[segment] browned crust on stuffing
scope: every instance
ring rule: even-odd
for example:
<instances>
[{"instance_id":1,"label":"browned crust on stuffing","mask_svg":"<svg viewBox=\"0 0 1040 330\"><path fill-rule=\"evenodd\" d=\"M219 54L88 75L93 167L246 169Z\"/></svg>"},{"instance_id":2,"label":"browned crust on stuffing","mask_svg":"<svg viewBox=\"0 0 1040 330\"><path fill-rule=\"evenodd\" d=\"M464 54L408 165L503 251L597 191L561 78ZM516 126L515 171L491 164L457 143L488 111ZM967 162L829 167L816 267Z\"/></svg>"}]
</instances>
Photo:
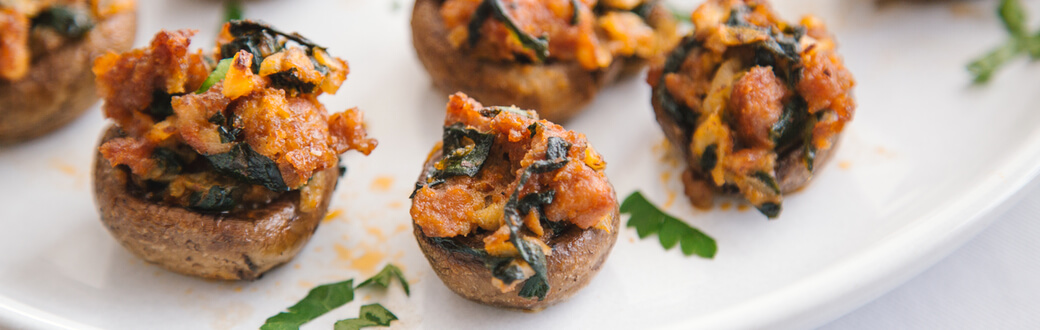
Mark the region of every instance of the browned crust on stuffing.
<instances>
[{"instance_id":1,"label":"browned crust on stuffing","mask_svg":"<svg viewBox=\"0 0 1040 330\"><path fill-rule=\"evenodd\" d=\"M95 88L95 80L92 71L93 59L107 51L125 51L131 47L136 33L137 15L134 10L114 14L97 24L83 40L64 47L34 60L28 74L21 80L14 82L0 80L0 144L20 142L41 136L67 124L79 116L98 100Z\"/></svg>"},{"instance_id":2,"label":"browned crust on stuffing","mask_svg":"<svg viewBox=\"0 0 1040 330\"><path fill-rule=\"evenodd\" d=\"M567 299L586 286L600 269L607 258L615 243L620 229L619 211L615 207L610 226L610 232L592 228L584 230L572 225L568 230L547 242L548 246L552 248L552 254L547 257L547 269L548 281L551 288L544 300L540 301L536 298L524 298L519 296L517 291L503 293L492 284L492 274L477 257L465 253L449 251L435 244L423 233L422 228L413 223L413 232L420 247L434 271L446 286L457 294L467 299L492 306L532 311L538 311ZM463 243L476 247L483 247L482 238L489 234L482 234L458 239ZM439 147L426 163L419 181L424 179L428 170L442 157Z\"/></svg>"},{"instance_id":3,"label":"browned crust on stuffing","mask_svg":"<svg viewBox=\"0 0 1040 330\"><path fill-rule=\"evenodd\" d=\"M265 272L292 259L311 237L324 216L339 176L337 167L324 170L325 190L316 210L310 213L300 212L300 193L296 191L285 193L261 209L232 215L199 213L184 208L157 204L134 196L127 191L130 172L122 167L113 167L98 152L95 156L94 178L95 196L102 223L123 246L142 259L178 273L208 278L226 280L256 279ZM119 130L111 125L101 139L101 143L120 135Z\"/></svg>"},{"instance_id":4,"label":"browned crust on stuffing","mask_svg":"<svg viewBox=\"0 0 1040 330\"><path fill-rule=\"evenodd\" d=\"M452 47L448 41L448 34L439 11L441 0L417 0L413 9L411 25L413 43L420 60L430 75L434 85L447 95L460 91L487 104L513 105L525 109L536 109L541 118L558 123L565 122L583 109L604 86L623 76L631 76L646 66L647 61L635 58L626 58L615 61L611 66L599 71L586 71L576 61L539 64L524 64L513 62L498 62L481 60ZM651 20L672 19L659 4L654 9Z\"/></svg>"}]
</instances>

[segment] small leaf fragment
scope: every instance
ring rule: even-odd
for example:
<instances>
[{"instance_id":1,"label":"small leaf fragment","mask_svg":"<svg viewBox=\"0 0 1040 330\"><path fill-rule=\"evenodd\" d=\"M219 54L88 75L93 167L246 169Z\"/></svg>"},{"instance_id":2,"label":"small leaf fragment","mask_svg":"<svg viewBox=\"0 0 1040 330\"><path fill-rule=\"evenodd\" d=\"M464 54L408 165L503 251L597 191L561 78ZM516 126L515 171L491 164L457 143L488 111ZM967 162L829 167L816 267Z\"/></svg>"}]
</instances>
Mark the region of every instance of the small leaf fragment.
<instances>
[{"instance_id":1,"label":"small leaf fragment","mask_svg":"<svg viewBox=\"0 0 1040 330\"><path fill-rule=\"evenodd\" d=\"M336 322L334 326L334 330L357 330L364 327L383 326L389 326L391 322L399 319L393 313L380 304L376 303L362 306L358 318L341 320Z\"/></svg>"},{"instance_id":2,"label":"small leaf fragment","mask_svg":"<svg viewBox=\"0 0 1040 330\"><path fill-rule=\"evenodd\" d=\"M194 93L200 94L205 92L219 81L223 80L227 73L230 67L232 59L231 58L227 58L219 61L216 67L204 81L200 88Z\"/></svg>"},{"instance_id":3,"label":"small leaf fragment","mask_svg":"<svg viewBox=\"0 0 1040 330\"><path fill-rule=\"evenodd\" d=\"M398 267L392 264L387 264L381 271L372 277L364 281L357 286L357 288L361 288L371 284L375 284L384 288L388 288L393 278L396 278L401 283L406 295L410 295L410 290L409 285L402 272Z\"/></svg>"}]
</instances>

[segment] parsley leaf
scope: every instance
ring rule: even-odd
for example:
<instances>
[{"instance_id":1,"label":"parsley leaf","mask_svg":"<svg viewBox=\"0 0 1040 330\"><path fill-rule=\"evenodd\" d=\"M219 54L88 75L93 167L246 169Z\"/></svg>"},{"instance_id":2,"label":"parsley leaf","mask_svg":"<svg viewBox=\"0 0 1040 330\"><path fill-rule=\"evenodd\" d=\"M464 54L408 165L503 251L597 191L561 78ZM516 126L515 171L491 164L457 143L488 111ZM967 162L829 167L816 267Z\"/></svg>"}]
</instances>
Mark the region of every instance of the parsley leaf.
<instances>
[{"instance_id":1,"label":"parsley leaf","mask_svg":"<svg viewBox=\"0 0 1040 330\"><path fill-rule=\"evenodd\" d=\"M1028 53L1033 60L1040 59L1040 32L1032 36L1028 34L1028 29L1026 25L1027 19L1024 7L1019 0L1002 0L998 7L997 12L1003 25L1010 35L1010 40L969 63L967 69L974 77L974 83L979 84L987 82L996 71L1003 65L1023 53Z\"/></svg>"},{"instance_id":2,"label":"parsley leaf","mask_svg":"<svg viewBox=\"0 0 1040 330\"><path fill-rule=\"evenodd\" d=\"M353 279L318 286L311 290L306 297L287 309L287 310L267 319L261 330L298 330L300 326L332 310L352 301L354 297L354 291L373 283L383 287L388 287L390 280L395 277L401 282L407 295L409 292L408 283L399 268L389 263L382 271L355 287L353 285ZM390 321L399 319L388 310L378 304L362 305L359 318L338 321L335 325L335 329L357 329L370 326L388 326Z\"/></svg>"},{"instance_id":3,"label":"parsley leaf","mask_svg":"<svg viewBox=\"0 0 1040 330\"><path fill-rule=\"evenodd\" d=\"M340 282L322 285L316 287L309 292L307 296L294 305L288 308L288 312L282 312L266 320L265 324L259 329L264 330L282 330L297 329L302 325L324 314L329 311L345 304L353 300L354 296L353 279Z\"/></svg>"},{"instance_id":4,"label":"parsley leaf","mask_svg":"<svg viewBox=\"0 0 1040 330\"><path fill-rule=\"evenodd\" d=\"M218 82L224 79L229 69L231 64L232 58L227 58L219 61L216 67L205 80L198 90L194 93L200 94L205 92L214 85Z\"/></svg>"},{"instance_id":5,"label":"parsley leaf","mask_svg":"<svg viewBox=\"0 0 1040 330\"><path fill-rule=\"evenodd\" d=\"M679 244L683 253L688 256L695 254L704 258L713 258L717 251L717 246L715 240L697 229L692 227L678 219L661 211L644 197L640 192L636 191L627 197L619 208L621 213L632 214L626 227L635 227L640 238L645 238L654 233L658 234L661 245L667 250Z\"/></svg>"},{"instance_id":6,"label":"parsley leaf","mask_svg":"<svg viewBox=\"0 0 1040 330\"><path fill-rule=\"evenodd\" d=\"M403 273L397 266L388 263L379 273L359 284L356 288L361 288L371 284L375 284L384 288L388 288L392 279L397 278L401 283L406 295L410 295L409 285L406 279L404 278Z\"/></svg>"},{"instance_id":7,"label":"parsley leaf","mask_svg":"<svg viewBox=\"0 0 1040 330\"><path fill-rule=\"evenodd\" d=\"M225 2L224 11L225 17L225 21L240 20L243 18L243 12L242 5L240 0L229 0Z\"/></svg>"},{"instance_id":8,"label":"parsley leaf","mask_svg":"<svg viewBox=\"0 0 1040 330\"><path fill-rule=\"evenodd\" d=\"M389 326L391 322L398 319L394 314L378 303L374 304L365 305L360 308L360 314L358 318L341 320L336 322L334 328L336 330L357 330L364 327L379 326Z\"/></svg>"}]
</instances>

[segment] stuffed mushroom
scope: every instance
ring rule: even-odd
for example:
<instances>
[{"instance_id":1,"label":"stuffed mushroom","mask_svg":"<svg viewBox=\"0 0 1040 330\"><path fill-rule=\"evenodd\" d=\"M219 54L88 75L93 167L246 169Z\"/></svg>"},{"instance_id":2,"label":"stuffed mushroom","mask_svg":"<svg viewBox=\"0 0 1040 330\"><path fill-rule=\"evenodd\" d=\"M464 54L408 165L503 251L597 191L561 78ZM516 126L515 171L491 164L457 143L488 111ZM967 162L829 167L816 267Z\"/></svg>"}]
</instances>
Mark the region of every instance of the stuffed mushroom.
<instances>
[{"instance_id":1,"label":"stuffed mushroom","mask_svg":"<svg viewBox=\"0 0 1040 330\"><path fill-rule=\"evenodd\" d=\"M148 47L120 54L110 53L96 59L94 66L105 115L116 123L103 134L95 161L95 195L102 222L123 246L143 259L179 273L217 279L253 279L292 258L310 238L327 209L339 176L343 174L338 155L352 149L368 155L378 143L366 136L361 112L355 108L330 115L316 97L324 93L336 93L349 71L346 61L330 56L325 49L296 34L287 34L253 21L232 21L224 26L212 57L188 50L192 31L160 31Z\"/></svg>"},{"instance_id":2,"label":"stuffed mushroom","mask_svg":"<svg viewBox=\"0 0 1040 330\"><path fill-rule=\"evenodd\" d=\"M536 109L541 117L556 122L565 121L574 115L597 94L600 89L624 72L637 72L652 58L670 49L679 39L676 22L669 11L654 0L416 0L412 18L413 42L419 58L431 76L435 86L446 93L461 91L489 104L515 105L527 109Z\"/></svg>"},{"instance_id":3,"label":"stuffed mushroom","mask_svg":"<svg viewBox=\"0 0 1040 330\"><path fill-rule=\"evenodd\" d=\"M71 122L98 100L90 64L95 57L111 50L122 51L131 48L136 32L135 1L98 1L76 0L39 1L21 0L0 0L0 144L18 142L40 136Z\"/></svg>"},{"instance_id":4,"label":"stuffed mushroom","mask_svg":"<svg viewBox=\"0 0 1040 330\"><path fill-rule=\"evenodd\" d=\"M586 140L584 136L545 120L539 120L536 113L512 107L486 107L461 93L450 96L444 123L443 140L432 148L412 196L411 216L414 222L414 233L421 249L440 279L454 292L468 299L495 306L528 310L539 310L568 298L586 285L602 266L616 240L619 226L618 204L614 190L604 174L605 162Z\"/></svg>"},{"instance_id":5,"label":"stuffed mushroom","mask_svg":"<svg viewBox=\"0 0 1040 330\"><path fill-rule=\"evenodd\" d=\"M651 68L648 81L653 88L652 101L657 119L669 140L680 149L688 165L683 177L686 193L695 206L709 208L715 194L739 194L771 219L779 215L784 194L803 188L834 152L843 128L853 117L856 106L853 96L854 79L837 53L835 41L818 17L806 16L796 25L781 20L764 0L710 0L694 11L692 18L696 31L683 39L673 52Z\"/></svg>"}]
</instances>

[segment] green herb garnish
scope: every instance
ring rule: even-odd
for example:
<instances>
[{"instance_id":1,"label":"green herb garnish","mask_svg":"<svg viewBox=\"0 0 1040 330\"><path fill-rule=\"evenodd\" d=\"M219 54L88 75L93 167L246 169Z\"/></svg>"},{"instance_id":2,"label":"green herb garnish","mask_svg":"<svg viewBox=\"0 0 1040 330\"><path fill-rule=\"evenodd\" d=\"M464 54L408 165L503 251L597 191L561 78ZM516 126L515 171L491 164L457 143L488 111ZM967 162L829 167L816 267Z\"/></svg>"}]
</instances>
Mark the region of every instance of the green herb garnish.
<instances>
[{"instance_id":1,"label":"green herb garnish","mask_svg":"<svg viewBox=\"0 0 1040 330\"><path fill-rule=\"evenodd\" d=\"M282 312L272 317L267 319L261 330L296 330L302 325L324 314L353 300L354 296L353 279L340 282L322 285L311 290L306 297L287 309L287 312Z\"/></svg>"},{"instance_id":2,"label":"green herb garnish","mask_svg":"<svg viewBox=\"0 0 1040 330\"><path fill-rule=\"evenodd\" d=\"M364 327L383 326L389 326L392 321L399 320L394 314L378 303L374 304L365 305L360 308L360 314L358 318L341 320L336 322L334 326L334 330L357 330Z\"/></svg>"},{"instance_id":3,"label":"green herb garnish","mask_svg":"<svg viewBox=\"0 0 1040 330\"><path fill-rule=\"evenodd\" d=\"M1010 36L1010 40L990 51L968 64L967 69L974 76L973 83L980 84L987 82L1000 67L1023 53L1029 53L1032 60L1040 59L1040 31L1033 35L1028 34L1026 11L1019 0L1002 0L997 9L997 13Z\"/></svg>"},{"instance_id":4,"label":"green herb garnish","mask_svg":"<svg viewBox=\"0 0 1040 330\"><path fill-rule=\"evenodd\" d=\"M640 192L636 191L627 197L619 208L621 213L632 214L626 227L635 227L640 238L645 238L652 234L658 234L661 245L667 250L679 244L683 253L688 256L695 254L704 258L713 258L718 250L715 240L697 229L692 227L678 219L661 211L644 197Z\"/></svg>"},{"instance_id":5,"label":"green herb garnish","mask_svg":"<svg viewBox=\"0 0 1040 330\"><path fill-rule=\"evenodd\" d=\"M243 18L243 10L242 5L240 0L229 0L225 1L224 12L225 16L225 21L240 20Z\"/></svg>"},{"instance_id":6,"label":"green herb garnish","mask_svg":"<svg viewBox=\"0 0 1040 330\"><path fill-rule=\"evenodd\" d=\"M480 30L484 22L489 18L493 17L503 23L519 40L524 48L532 50L535 54L537 61L541 62L546 60L549 55L548 39L544 36L536 38L521 29L515 21L505 10L505 5L499 0L484 0L476 9L468 26L469 35L468 40L470 47L475 46L480 37Z\"/></svg>"},{"instance_id":7,"label":"green herb garnish","mask_svg":"<svg viewBox=\"0 0 1040 330\"><path fill-rule=\"evenodd\" d=\"M384 288L388 288L393 278L396 278L401 284L406 295L410 295L409 285L406 279L404 278L403 273L399 268L392 264L388 264L377 274L358 285L357 288L365 287L371 284L375 284Z\"/></svg>"},{"instance_id":8,"label":"green herb garnish","mask_svg":"<svg viewBox=\"0 0 1040 330\"><path fill-rule=\"evenodd\" d=\"M407 282L401 274L400 269L389 263L381 272L355 287L352 279L318 286L311 290L306 297L287 309L287 310L267 319L261 330L298 330L300 326L320 316L353 300L355 290L367 286L371 283L375 283L385 288L389 285L390 278L395 277L400 280L407 294L408 290ZM390 321L397 320L396 316L379 304L369 304L361 307L359 318L338 321L335 325L335 329L357 329L370 326L388 326Z\"/></svg>"},{"instance_id":9,"label":"green herb garnish","mask_svg":"<svg viewBox=\"0 0 1040 330\"><path fill-rule=\"evenodd\" d=\"M200 88L194 93L200 94L205 92L218 82L224 79L229 69L231 64L232 58L226 58L219 61L216 67L204 81Z\"/></svg>"}]
</instances>

